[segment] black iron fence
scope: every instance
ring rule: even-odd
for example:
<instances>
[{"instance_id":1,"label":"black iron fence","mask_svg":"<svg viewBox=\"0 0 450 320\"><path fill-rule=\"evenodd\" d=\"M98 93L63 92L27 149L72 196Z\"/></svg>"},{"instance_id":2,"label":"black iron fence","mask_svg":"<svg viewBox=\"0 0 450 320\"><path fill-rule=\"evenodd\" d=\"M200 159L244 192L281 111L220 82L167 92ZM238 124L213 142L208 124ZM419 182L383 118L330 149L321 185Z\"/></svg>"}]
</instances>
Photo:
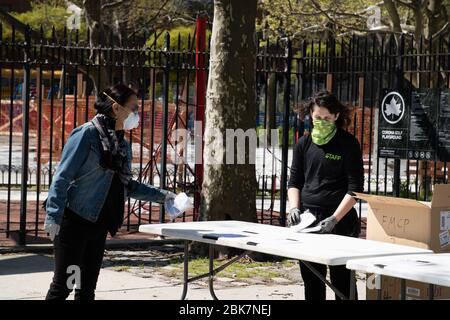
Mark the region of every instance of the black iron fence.
<instances>
[{"instance_id":1,"label":"black iron fence","mask_svg":"<svg viewBox=\"0 0 450 320\"><path fill-rule=\"evenodd\" d=\"M185 128L193 135L199 100L197 86L200 72L207 78L209 54L207 44L196 50L195 35L184 38L167 34L146 36L139 46L134 41L118 46L102 38L94 48L86 41L80 41L77 32L57 37L54 29L51 37L45 37L43 32L27 31L22 41L17 39L14 28L9 36L0 38L0 234L7 239L18 235L19 244L47 240L42 230L44 214L41 206L58 163L63 146L72 129L89 120L94 114L93 104L99 88L118 82L130 84L136 89L140 103L141 127L128 134L133 150L133 172L141 181L194 195L199 192L198 175L194 160L195 139L190 140L184 150L177 149L176 129ZM258 185L257 202L258 220L263 223L283 223L286 210L286 187L293 146L299 137L308 132L308 121L294 112L300 101L322 87L329 89L353 108L353 124L348 128L360 141L364 159L366 192L429 200L432 195L432 184L448 182L448 165L447 161L379 158L377 132L380 97L384 88L400 88L407 91L416 88L449 88L450 65L449 38L417 39L374 34L369 36L313 41L291 42L283 38L274 44L260 39L258 46L256 81L258 106L255 123L257 129L279 129L279 148L273 140L271 145L256 148L256 168ZM124 231L134 231L141 223L168 221L159 205L130 200L126 208ZM195 209L178 218L184 221L197 219L199 210ZM177 158L182 156L187 160L183 165L177 164ZM359 203L360 214L364 215L364 205Z\"/></svg>"}]
</instances>

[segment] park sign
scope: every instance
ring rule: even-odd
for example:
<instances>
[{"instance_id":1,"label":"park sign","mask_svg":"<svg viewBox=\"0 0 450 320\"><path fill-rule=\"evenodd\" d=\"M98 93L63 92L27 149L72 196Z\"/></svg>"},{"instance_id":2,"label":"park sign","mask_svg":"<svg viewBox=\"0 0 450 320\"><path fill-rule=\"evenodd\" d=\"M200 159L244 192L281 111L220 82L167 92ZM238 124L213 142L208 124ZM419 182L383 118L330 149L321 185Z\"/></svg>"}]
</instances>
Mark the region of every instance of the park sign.
<instances>
[{"instance_id":1,"label":"park sign","mask_svg":"<svg viewBox=\"0 0 450 320\"><path fill-rule=\"evenodd\" d=\"M378 139L379 157L399 158L406 158L407 154L407 150L409 127L409 103L405 94L401 91L387 90L382 90L381 103L379 113L379 135Z\"/></svg>"},{"instance_id":2,"label":"park sign","mask_svg":"<svg viewBox=\"0 0 450 320\"><path fill-rule=\"evenodd\" d=\"M424 89L402 90L393 90L383 89L380 100L378 135L378 153L380 157L389 158L421 160L431 160L450 161L450 89Z\"/></svg>"}]
</instances>

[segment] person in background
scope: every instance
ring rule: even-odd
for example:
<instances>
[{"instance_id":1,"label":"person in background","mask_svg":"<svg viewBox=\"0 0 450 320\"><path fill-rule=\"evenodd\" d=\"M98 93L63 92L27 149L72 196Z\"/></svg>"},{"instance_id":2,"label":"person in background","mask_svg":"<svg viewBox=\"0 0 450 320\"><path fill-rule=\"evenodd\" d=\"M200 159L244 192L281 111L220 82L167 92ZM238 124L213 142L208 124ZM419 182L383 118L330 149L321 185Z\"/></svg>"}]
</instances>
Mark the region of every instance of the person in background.
<instances>
[{"instance_id":1,"label":"person in background","mask_svg":"<svg viewBox=\"0 0 450 320\"><path fill-rule=\"evenodd\" d=\"M137 128L139 124L139 118L136 93L124 84L118 84L100 93L95 103L97 114L92 120L74 129L64 147L60 162L49 189L49 195L45 203L46 215L44 227L54 242L55 267L53 280L46 296L47 300L65 300L72 290L69 277L80 280L75 286L75 300L94 300L97 281L102 263L107 232L114 236L122 224L124 216L124 203L128 196L139 200L163 203L173 201L175 193L138 182L132 178L131 167L131 146L124 137L125 131Z\"/></svg>"},{"instance_id":2,"label":"person in background","mask_svg":"<svg viewBox=\"0 0 450 320\"><path fill-rule=\"evenodd\" d=\"M362 156L358 140L344 129L350 123L350 113L348 107L344 105L332 94L327 91L319 91L309 100L304 103L304 115L310 115L312 122L312 129L311 134L302 136L295 146L288 185L288 194L290 209L287 221L288 225L295 225L301 222L301 213L308 209L316 218L316 225L320 226L320 234L332 233L345 236L358 237L360 230L360 223L354 206L356 201L353 197L353 192L363 192L364 174ZM302 262L300 262L301 273L305 287L305 300L326 300L326 285ZM330 266L330 273L331 283L343 294L348 297L350 293L350 271L344 266ZM326 265L310 263L325 278L327 273Z\"/></svg>"}]
</instances>

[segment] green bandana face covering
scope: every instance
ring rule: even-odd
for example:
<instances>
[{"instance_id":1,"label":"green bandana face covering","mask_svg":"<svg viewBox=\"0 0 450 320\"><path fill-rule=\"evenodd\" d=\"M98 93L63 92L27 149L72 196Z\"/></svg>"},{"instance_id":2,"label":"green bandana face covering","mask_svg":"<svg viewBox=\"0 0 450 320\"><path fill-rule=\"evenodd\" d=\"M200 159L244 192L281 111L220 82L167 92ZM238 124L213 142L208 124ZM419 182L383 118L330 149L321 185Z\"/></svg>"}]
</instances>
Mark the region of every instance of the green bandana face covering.
<instances>
[{"instance_id":1,"label":"green bandana face covering","mask_svg":"<svg viewBox=\"0 0 450 320\"><path fill-rule=\"evenodd\" d=\"M334 121L320 120L313 120L313 127L311 135L312 139L313 142L318 145L324 145L328 143L334 136L335 135L337 130L336 125Z\"/></svg>"}]
</instances>

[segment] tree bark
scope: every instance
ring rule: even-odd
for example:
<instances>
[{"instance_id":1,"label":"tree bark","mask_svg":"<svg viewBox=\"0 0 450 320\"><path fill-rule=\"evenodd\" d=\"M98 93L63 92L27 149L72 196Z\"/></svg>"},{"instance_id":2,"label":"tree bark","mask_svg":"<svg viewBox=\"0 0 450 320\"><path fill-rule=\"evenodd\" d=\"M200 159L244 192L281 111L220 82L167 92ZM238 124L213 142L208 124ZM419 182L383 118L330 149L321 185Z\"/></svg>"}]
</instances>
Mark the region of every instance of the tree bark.
<instances>
[{"instance_id":1,"label":"tree bark","mask_svg":"<svg viewBox=\"0 0 450 320\"><path fill-rule=\"evenodd\" d=\"M90 56L91 61L99 66L99 72L92 72L91 79L93 80L93 84L97 94L106 88L109 84L109 78L105 67L102 67L105 61L103 56L96 48L100 46L100 42L105 39L106 34L106 30L101 18L101 1L93 0L83 0L84 10L84 14L89 33Z\"/></svg>"},{"instance_id":2,"label":"tree bark","mask_svg":"<svg viewBox=\"0 0 450 320\"><path fill-rule=\"evenodd\" d=\"M390 17L391 23L391 27L394 32L401 33L402 31L399 14L398 13L397 8L393 1L394 0L384 0L384 4L388 13Z\"/></svg>"},{"instance_id":3,"label":"tree bark","mask_svg":"<svg viewBox=\"0 0 450 320\"><path fill-rule=\"evenodd\" d=\"M214 0L214 18L212 32L209 75L205 115L205 132L214 128L218 129L223 135L224 149L226 144L225 133L227 129L255 129L256 121L256 93L255 89L256 47L255 24L257 0ZM250 153L255 152L254 147L251 151L246 147L245 164L225 164L226 151L224 151L222 164L204 164L204 179L202 187L201 220L238 220L256 222L256 185L255 164L249 164ZM213 138L206 138L204 148L204 154L214 154L217 147Z\"/></svg>"}]
</instances>

